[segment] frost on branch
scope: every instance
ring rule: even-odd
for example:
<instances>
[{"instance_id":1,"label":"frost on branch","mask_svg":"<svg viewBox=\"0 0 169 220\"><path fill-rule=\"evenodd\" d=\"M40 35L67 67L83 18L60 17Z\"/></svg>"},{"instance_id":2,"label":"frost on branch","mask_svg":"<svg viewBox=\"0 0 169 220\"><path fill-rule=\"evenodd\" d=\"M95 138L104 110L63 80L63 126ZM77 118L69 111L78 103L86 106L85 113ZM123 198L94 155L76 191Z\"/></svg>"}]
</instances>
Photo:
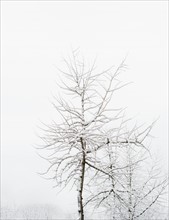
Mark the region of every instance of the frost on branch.
<instances>
[{"instance_id":1,"label":"frost on branch","mask_svg":"<svg viewBox=\"0 0 169 220\"><path fill-rule=\"evenodd\" d=\"M58 124L58 118L54 119L50 125L46 125L44 129L45 134L41 138L44 143L42 148L51 153L46 157L42 157L49 162L49 166L47 170L44 174L52 175L51 179L55 181L57 186L66 187L69 183L77 188L78 214L78 220L84 220L84 216L87 211L86 207L94 203L99 207L103 204L109 205L115 214L116 211L122 216L125 216L122 210L129 213L130 220L135 209L131 203L133 196L131 186L130 188L132 175L125 179L128 172L133 173L135 166L139 164L139 160L134 161L132 160L128 163L124 163L127 159L122 160L120 157L121 152L131 147L133 151L145 150L146 153L150 150L146 147L146 141L153 126L153 124L142 130L140 127L135 125L132 129L128 129L127 124L131 119L127 119L124 115L124 109L112 106L111 100L115 92L128 84L123 84L120 80L120 74L127 68L124 59L117 68L111 67L103 71L98 71L94 61L92 65L87 66L84 58L80 56L76 49L68 60L64 59L66 70L58 70L62 73L60 89L65 92L68 98L54 98L53 105L62 120ZM102 186L101 190L97 188L100 184ZM138 212L138 217L142 213L145 209L141 212ZM125 199L129 196L129 201Z\"/></svg>"}]
</instances>

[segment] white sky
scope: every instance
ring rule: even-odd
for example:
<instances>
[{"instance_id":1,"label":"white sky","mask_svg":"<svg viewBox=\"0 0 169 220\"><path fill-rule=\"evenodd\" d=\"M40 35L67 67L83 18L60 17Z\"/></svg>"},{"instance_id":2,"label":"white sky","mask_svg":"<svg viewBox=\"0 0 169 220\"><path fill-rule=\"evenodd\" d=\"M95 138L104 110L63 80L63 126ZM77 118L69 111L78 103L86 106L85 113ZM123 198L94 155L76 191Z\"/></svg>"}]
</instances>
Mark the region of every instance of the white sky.
<instances>
[{"instance_id":1,"label":"white sky","mask_svg":"<svg viewBox=\"0 0 169 220\"><path fill-rule=\"evenodd\" d=\"M52 189L52 183L42 179L35 173L43 170L46 166L45 162L36 156L33 146L37 142L36 131L40 121L49 121L55 116L50 103L51 94L57 92L55 81L57 81L57 71L55 67L62 65L61 59L70 52L71 47L75 48L80 46L82 52L89 61L97 56L97 62L99 66L107 68L113 64L117 65L129 52L126 62L130 68L124 75L124 81L133 81L134 83L117 94L117 107L128 106L127 112L129 116L136 116L137 121L150 123L159 116L161 116L152 133L157 137L152 143L162 160L162 164L167 165L167 133L167 110L167 84L168 80L167 59L168 38L167 31L167 1L137 1L87 2L31 1L1 1L1 23L2 65L1 69L2 91L2 145L1 149L2 155L1 179L2 187L2 204L11 203L52 203L62 208L64 204L68 212L76 206L76 198L72 197L74 192L64 192L56 196L57 189Z\"/></svg>"}]
</instances>

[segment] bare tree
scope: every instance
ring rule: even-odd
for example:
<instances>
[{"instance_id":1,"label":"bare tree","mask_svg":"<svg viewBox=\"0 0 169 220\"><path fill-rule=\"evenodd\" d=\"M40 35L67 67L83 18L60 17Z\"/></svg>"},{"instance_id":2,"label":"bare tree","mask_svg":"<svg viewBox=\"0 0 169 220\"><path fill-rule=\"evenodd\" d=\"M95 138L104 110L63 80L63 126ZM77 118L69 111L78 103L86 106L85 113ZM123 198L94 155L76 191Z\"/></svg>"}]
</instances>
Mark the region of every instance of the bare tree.
<instances>
[{"instance_id":1,"label":"bare tree","mask_svg":"<svg viewBox=\"0 0 169 220\"><path fill-rule=\"evenodd\" d=\"M98 191L90 195L89 201L94 203L95 207L103 207L106 209L106 213L110 214L110 219L126 219L130 220L139 219L163 219L166 214L166 209L165 207L167 203L166 195L168 183L167 177L162 173L157 162L158 161L154 161L149 149L144 147L139 148L135 144L129 143L125 146L120 146L112 151L112 149L110 146L107 148L108 154L107 166L112 170L112 175L106 177L105 173L97 177L97 181L100 184L91 183L96 186L98 185ZM143 132L137 132L140 134ZM101 181L98 181L100 177ZM100 183L102 180L102 185ZM148 137L146 133L146 137Z\"/></svg>"},{"instance_id":2,"label":"bare tree","mask_svg":"<svg viewBox=\"0 0 169 220\"><path fill-rule=\"evenodd\" d=\"M44 129L46 133L46 136L41 137L45 144L42 148L45 149L51 150L51 154L45 159L51 163L48 169L44 174L50 172L53 168L54 176L51 178L57 180L57 186L66 186L71 180L77 186L78 194L78 220L84 220L84 204L83 199L84 189L84 185L88 186L87 181L89 181L88 174L93 165L97 163L96 153L108 142L103 127L110 122L115 121L121 118L123 109L108 109L108 105L114 92L125 86L118 78L120 73L125 70L126 66L123 60L119 66L114 70L112 67L98 73L95 73L95 61L88 69L83 58L81 60L77 51L73 51L72 56L69 60L64 59L67 69L66 71L60 70L60 71L66 78L66 80L61 82L63 86L59 86L71 96L71 99L66 101L61 98L57 98L53 104L55 108L62 118L62 122L60 123L53 121L51 125ZM109 113L111 110L111 118Z\"/></svg>"},{"instance_id":3,"label":"bare tree","mask_svg":"<svg viewBox=\"0 0 169 220\"><path fill-rule=\"evenodd\" d=\"M78 195L78 220L84 220L85 209L87 205L91 203L97 198L98 203L99 197L89 193L93 185L94 181L102 180L103 184L107 183L107 179L111 181L111 189L106 193L110 194L113 192L115 201L117 198L120 203L125 203L120 191L116 187L118 178L114 176L122 175L122 171L131 166L130 164L120 167L116 166L117 160L113 158L115 153L114 149L126 147L131 144L136 147L146 149L144 142L150 131L153 125L151 125L141 132L135 127L129 131L125 131L124 128L128 120L124 120L124 108L113 108L110 106L112 97L116 91L128 84L123 84L120 80L119 74L126 69L125 61L124 59L117 68L111 67L103 71L98 72L94 61L91 65L87 65L83 57L80 56L76 49L70 58L63 60L66 66L66 70L57 69L62 73L62 85L59 85L62 90L65 91L69 98L55 98L53 105L57 112L61 115L62 121L58 123L58 118L44 128L45 134L41 137L45 144L40 148L49 150L50 154L45 158L50 164L47 170L44 174L52 174L51 178L57 182L56 186L66 186L70 183L77 187ZM120 177L120 182L118 179L118 185L123 186L123 178ZM108 165L108 159L111 163ZM100 196L103 196L101 191Z\"/></svg>"}]
</instances>

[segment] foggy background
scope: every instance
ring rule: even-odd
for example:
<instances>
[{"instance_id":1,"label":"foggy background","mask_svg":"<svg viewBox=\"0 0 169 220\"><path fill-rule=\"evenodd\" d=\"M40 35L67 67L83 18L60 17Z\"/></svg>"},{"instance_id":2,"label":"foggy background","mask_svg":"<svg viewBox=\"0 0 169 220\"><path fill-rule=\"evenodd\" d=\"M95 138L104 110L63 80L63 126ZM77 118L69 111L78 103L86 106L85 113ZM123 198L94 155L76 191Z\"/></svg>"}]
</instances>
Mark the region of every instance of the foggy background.
<instances>
[{"instance_id":1,"label":"foggy background","mask_svg":"<svg viewBox=\"0 0 169 220\"><path fill-rule=\"evenodd\" d=\"M167 109L168 104L167 89L168 76L167 72L167 38L167 1L125 1L99 2L39 1L1 1L1 52L2 56L1 77L1 102L2 106L1 111L2 132L1 149L1 205L52 204L65 213L71 213L76 212L76 191L65 190L58 194L59 189L52 189L53 183L40 177L37 172L44 171L47 166L46 162L37 156L34 146L38 143L37 131L41 121L49 123L51 119L55 119L56 115L50 102L53 94L62 93L57 89L58 71L56 66L63 67L62 58L68 55L72 49L79 47L85 58L90 61L97 57L96 64L103 69L113 65L118 65L127 54L126 62L128 69L123 75L124 82L132 81L132 84L116 93L115 107L127 107L126 113L129 117L134 116L134 120L141 124L145 121L147 125L159 117L159 119L152 132L155 137L152 143L152 149L157 154L163 168L167 171L168 151L167 139L168 131L167 124L168 120Z\"/></svg>"}]
</instances>

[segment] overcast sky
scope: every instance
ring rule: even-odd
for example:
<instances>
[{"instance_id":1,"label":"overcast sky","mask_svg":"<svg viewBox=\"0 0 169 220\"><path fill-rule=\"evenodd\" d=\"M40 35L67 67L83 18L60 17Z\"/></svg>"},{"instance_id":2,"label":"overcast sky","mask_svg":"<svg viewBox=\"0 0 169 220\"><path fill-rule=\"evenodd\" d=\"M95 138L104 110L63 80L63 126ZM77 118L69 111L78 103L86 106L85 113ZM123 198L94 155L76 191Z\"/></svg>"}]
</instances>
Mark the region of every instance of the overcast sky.
<instances>
[{"instance_id":1,"label":"overcast sky","mask_svg":"<svg viewBox=\"0 0 169 220\"><path fill-rule=\"evenodd\" d=\"M66 206L66 210L69 211L76 206L75 192L64 191L57 196L58 190L52 188L52 183L44 180L35 173L43 170L46 166L45 162L37 156L33 147L37 142L36 130L40 120L46 122L55 117L50 101L52 94L57 93L56 82L58 78L57 66L62 66L62 57L70 53L71 48L80 47L82 54L89 60L97 57L97 64L103 68L118 64L128 54L126 62L129 68L124 75L124 81L130 81L135 82L117 94L117 107L127 106L127 114L134 117L140 123L149 123L160 116L159 120L152 133L157 137L153 141L153 147L158 153L163 165L167 166L167 133L167 105L168 101L167 92L168 73L167 68L167 38L167 1L130 1L94 2L38 1L1 1L1 23L2 65L1 69L2 101L2 155L1 179L2 187L2 204L13 203L19 204L23 203L51 203L61 207Z\"/></svg>"}]
</instances>

